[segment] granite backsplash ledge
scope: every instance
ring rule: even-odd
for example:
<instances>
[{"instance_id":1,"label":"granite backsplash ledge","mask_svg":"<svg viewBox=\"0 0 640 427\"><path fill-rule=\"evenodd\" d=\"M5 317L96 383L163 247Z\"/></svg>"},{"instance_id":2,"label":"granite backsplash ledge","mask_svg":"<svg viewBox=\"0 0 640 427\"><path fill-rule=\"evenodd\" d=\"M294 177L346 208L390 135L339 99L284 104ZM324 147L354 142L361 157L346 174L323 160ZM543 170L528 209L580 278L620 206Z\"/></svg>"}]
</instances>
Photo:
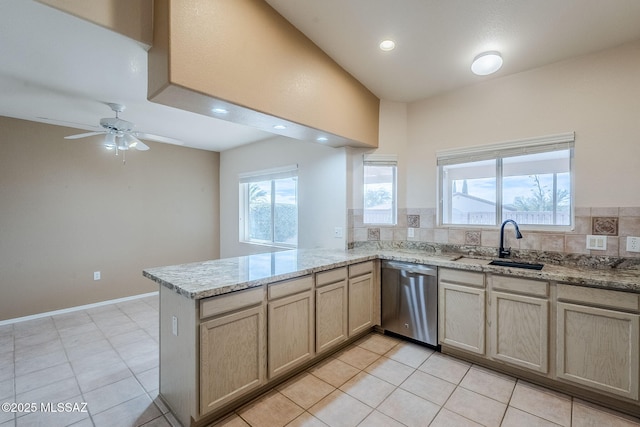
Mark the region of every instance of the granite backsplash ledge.
<instances>
[{"instance_id":1,"label":"granite backsplash ledge","mask_svg":"<svg viewBox=\"0 0 640 427\"><path fill-rule=\"evenodd\" d=\"M509 260L590 269L640 270L640 258L629 258L600 255L568 254L557 252L552 252L529 250L513 250ZM355 251L383 251L387 250L400 251L416 251L423 252L428 255L439 256L464 256L473 258L488 259L498 258L497 248L485 247L410 241L369 241L365 242L352 242L347 249Z\"/></svg>"}]
</instances>

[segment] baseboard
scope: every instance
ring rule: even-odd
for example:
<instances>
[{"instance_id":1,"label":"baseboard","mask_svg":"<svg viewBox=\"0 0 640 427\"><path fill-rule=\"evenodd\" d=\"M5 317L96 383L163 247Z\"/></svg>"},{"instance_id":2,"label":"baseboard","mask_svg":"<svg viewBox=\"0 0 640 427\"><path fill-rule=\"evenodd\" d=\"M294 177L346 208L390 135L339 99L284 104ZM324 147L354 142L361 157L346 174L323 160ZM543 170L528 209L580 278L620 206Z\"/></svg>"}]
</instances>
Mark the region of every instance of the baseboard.
<instances>
[{"instance_id":1,"label":"baseboard","mask_svg":"<svg viewBox=\"0 0 640 427\"><path fill-rule=\"evenodd\" d=\"M118 303L158 295L158 291L153 292L115 299L79 306L72 307L53 311L36 314L27 316L4 320L0 321L0 326L27 321L50 316L68 313Z\"/></svg>"}]
</instances>

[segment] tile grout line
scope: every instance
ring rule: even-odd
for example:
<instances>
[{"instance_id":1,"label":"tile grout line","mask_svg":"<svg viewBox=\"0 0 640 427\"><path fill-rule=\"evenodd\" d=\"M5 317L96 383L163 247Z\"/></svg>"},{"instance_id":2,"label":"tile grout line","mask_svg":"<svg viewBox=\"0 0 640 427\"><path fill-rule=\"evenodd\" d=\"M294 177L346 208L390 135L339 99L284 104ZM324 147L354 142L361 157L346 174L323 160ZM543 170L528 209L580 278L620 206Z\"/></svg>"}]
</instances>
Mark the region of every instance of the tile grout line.
<instances>
[{"instance_id":1,"label":"tile grout line","mask_svg":"<svg viewBox=\"0 0 640 427\"><path fill-rule=\"evenodd\" d=\"M113 350L124 364L131 375L144 392L142 394L135 396L127 400L105 409L93 415L97 415L125 403L140 397L141 396L146 395L151 399L151 404L155 406L163 417L165 415L162 411L156 404L149 394L144 386L139 380L126 361L111 341L111 337L104 335L104 331L96 324L96 326L101 332ZM153 339L142 327L123 310L119 307L119 303L112 303L121 313L138 326L139 329L145 331L143 332ZM106 384L93 390L87 391L87 393L116 383L123 380L117 380L111 383ZM91 318L92 321L95 325L95 320L88 311L86 314ZM113 336L123 335L132 331L127 331L119 334ZM81 391L83 398L85 393Z\"/></svg>"},{"instance_id":2,"label":"tile grout line","mask_svg":"<svg viewBox=\"0 0 640 427\"><path fill-rule=\"evenodd\" d=\"M164 415L160 409L150 397L145 389L129 366L114 346L109 337L105 335L103 330L95 323L95 319L88 310L79 310L78 313L84 313L90 320L87 324L91 323L99 330L102 337L106 340L122 362L123 362L131 375L140 386L144 392L132 398L111 407L105 409L95 414L91 412L90 407L88 412L91 423L95 426L95 422L92 417L96 415L137 398L145 394L149 397L152 403L159 411L162 417ZM85 394L116 383L121 380L114 381L91 390L83 391L83 390L78 381L78 374L74 368L70 358L69 358L67 346L62 343L63 349L68 362L72 371L81 396L84 402L87 402ZM122 310L114 303L116 307L121 313L132 321L142 330L142 328ZM58 327L56 325L56 332L62 342ZM55 320L52 319L54 323L55 327ZM147 335L149 334L145 331Z\"/></svg>"},{"instance_id":3,"label":"tile grout line","mask_svg":"<svg viewBox=\"0 0 640 427\"><path fill-rule=\"evenodd\" d=\"M72 364L67 351L67 347L62 341L62 337L59 330L56 325L56 331L62 343L63 349L71 370L73 372L75 381L79 391L80 391L80 395L84 403L87 403L84 393L78 381L78 376ZM93 415L91 412L89 407L87 411L91 425L95 426L95 423L93 419ZM93 318L89 314L89 313L85 313L91 320L92 323L94 323ZM86 310L81 311L86 312ZM54 324L55 326L55 319Z\"/></svg>"}]
</instances>

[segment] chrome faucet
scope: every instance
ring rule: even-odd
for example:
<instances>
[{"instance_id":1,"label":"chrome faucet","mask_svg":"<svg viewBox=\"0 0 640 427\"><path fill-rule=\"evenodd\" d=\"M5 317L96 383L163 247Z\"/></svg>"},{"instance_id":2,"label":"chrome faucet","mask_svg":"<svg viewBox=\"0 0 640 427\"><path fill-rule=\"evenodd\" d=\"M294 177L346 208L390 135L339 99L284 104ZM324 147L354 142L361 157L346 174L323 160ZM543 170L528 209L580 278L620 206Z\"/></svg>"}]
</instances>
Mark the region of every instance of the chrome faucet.
<instances>
[{"instance_id":1,"label":"chrome faucet","mask_svg":"<svg viewBox=\"0 0 640 427\"><path fill-rule=\"evenodd\" d=\"M505 249L504 246L504 228L507 223L513 223L515 230L517 239L521 239L523 237L520 232L518 224L512 219L508 219L503 222L501 226L500 233L500 245L498 254L499 258L506 258L510 257L511 253L511 248Z\"/></svg>"}]
</instances>

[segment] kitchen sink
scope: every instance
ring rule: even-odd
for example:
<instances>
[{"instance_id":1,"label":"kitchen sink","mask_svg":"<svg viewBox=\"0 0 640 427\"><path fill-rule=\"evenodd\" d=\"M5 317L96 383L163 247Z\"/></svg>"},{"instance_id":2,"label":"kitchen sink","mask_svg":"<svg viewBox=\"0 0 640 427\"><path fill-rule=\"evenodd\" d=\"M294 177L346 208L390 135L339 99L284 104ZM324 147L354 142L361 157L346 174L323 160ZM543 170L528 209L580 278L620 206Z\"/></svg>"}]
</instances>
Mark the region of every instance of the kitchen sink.
<instances>
[{"instance_id":1,"label":"kitchen sink","mask_svg":"<svg viewBox=\"0 0 640 427\"><path fill-rule=\"evenodd\" d=\"M487 265L493 265L506 267L519 268L535 270L542 270L544 264L532 263L528 263L511 261L503 260L493 260Z\"/></svg>"}]
</instances>

